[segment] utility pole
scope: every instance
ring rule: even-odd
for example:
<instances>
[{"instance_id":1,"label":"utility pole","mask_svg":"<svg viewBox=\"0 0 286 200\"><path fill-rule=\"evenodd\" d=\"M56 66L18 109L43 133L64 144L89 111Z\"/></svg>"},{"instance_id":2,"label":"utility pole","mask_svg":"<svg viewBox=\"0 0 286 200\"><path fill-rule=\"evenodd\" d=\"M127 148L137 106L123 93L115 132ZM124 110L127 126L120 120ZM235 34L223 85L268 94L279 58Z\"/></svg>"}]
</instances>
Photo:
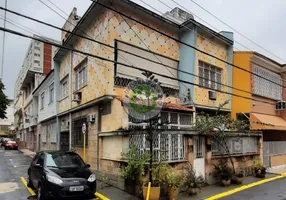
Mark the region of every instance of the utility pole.
<instances>
[{"instance_id":1,"label":"utility pole","mask_svg":"<svg viewBox=\"0 0 286 200\"><path fill-rule=\"evenodd\" d=\"M3 73L4 63L4 59L5 53L4 55L5 51L5 32L3 32L3 36L2 47L2 59L0 77L0 81L2 81ZM5 9L4 13L4 28L6 28L6 17L7 13ZM7 0L5 0L5 8L6 10L7 8Z\"/></svg>"}]
</instances>

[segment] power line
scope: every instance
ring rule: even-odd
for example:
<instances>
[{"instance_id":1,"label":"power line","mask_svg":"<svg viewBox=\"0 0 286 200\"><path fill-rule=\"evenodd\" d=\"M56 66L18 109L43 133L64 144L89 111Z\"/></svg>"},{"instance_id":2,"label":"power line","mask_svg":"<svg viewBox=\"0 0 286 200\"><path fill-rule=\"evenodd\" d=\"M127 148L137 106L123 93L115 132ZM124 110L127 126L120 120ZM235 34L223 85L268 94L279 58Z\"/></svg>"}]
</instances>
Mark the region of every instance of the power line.
<instances>
[{"instance_id":1,"label":"power line","mask_svg":"<svg viewBox=\"0 0 286 200\"><path fill-rule=\"evenodd\" d=\"M76 25L74 24L64 17L48 5L41 0L39 0L39 1L54 12L62 18L66 20L68 22L74 26ZM149 49L144 42L137 34L132 28L127 21L123 18L122 19L127 23L129 27L142 42L145 46ZM130 62L130 61L123 56L122 55L118 55L124 60L130 64L133 65L135 65ZM47 0L51 3L56 7L67 15L64 11L57 6L49 0ZM81 30L80 28L79 30L89 37L92 38L92 36L89 36L86 32ZM154 54L153 55L163 64L161 60ZM167 68L166 68L169 72L171 74L175 77L174 73L173 75L172 72ZM186 85L183 84L186 88L187 89ZM96 39L100 34L95 38ZM108 48L107 50L109 50Z\"/></svg>"},{"instance_id":2,"label":"power line","mask_svg":"<svg viewBox=\"0 0 286 200\"><path fill-rule=\"evenodd\" d=\"M74 51L82 54L87 56L94 57L94 58L109 62L114 63L118 65L122 65L126 67L135 69L141 71L149 72L155 75L174 80L188 84L189 84L200 87L199 86L199 84L197 84L184 80L168 76L155 72L149 71L151 70L142 70L141 68L130 65L123 63L99 56L86 52L84 52L80 50L72 48L49 41L45 41L45 40L40 38L36 38L32 36L26 35L22 33L9 29L1 27L0 26L0 31L4 31L12 34L31 39L45 43L52 45L56 47L71 51ZM228 92L222 91L216 89L212 89L217 92L226 94L250 100L264 103L272 105L276 105L276 104L265 101L243 96L234 94Z\"/></svg>"},{"instance_id":3,"label":"power line","mask_svg":"<svg viewBox=\"0 0 286 200\"><path fill-rule=\"evenodd\" d=\"M193 13L189 10L184 7L180 4L173 0L170 1L172 1L186 11L193 14L191 15L195 15L194 16L202 21L214 29L218 32L219 32L219 29L218 29L209 23ZM251 51L251 49L236 40L233 41L239 44L245 48ZM173 8L171 7L165 3L161 0L157 0L166 6L167 7L171 9ZM196 33L201 36L207 40L212 43L212 41L211 41L205 37L204 37L198 33L197 32L196 30ZM219 39L221 39L217 37L218 36L209 31L209 33L216 37ZM195 31L186 26L183 26L186 28L194 32L195 32ZM233 46L235 50L241 51L241 50L234 46ZM148 4L148 6L152 7L154 9L151 5ZM143 2L142 0L139 1ZM146 4L145 1L144 3ZM158 11L157 8L156 10Z\"/></svg>"},{"instance_id":4,"label":"power line","mask_svg":"<svg viewBox=\"0 0 286 200\"><path fill-rule=\"evenodd\" d=\"M277 58L283 61L284 62L286 62L285 60L277 56L271 52L267 50L267 49L260 45L255 42L243 34L239 32L239 31L235 29L219 18L215 15L213 14L202 6L193 0L189 0L208 13L219 21L225 25L229 28L236 32L240 35L246 39L259 47L272 55Z\"/></svg>"},{"instance_id":5,"label":"power line","mask_svg":"<svg viewBox=\"0 0 286 200\"><path fill-rule=\"evenodd\" d=\"M2 49L2 62L1 64L0 79L2 83L3 72L4 64L5 48L5 32L3 32L3 36ZM7 13L8 12L4 11L4 18L5 20L6 19ZM7 0L5 0L5 8L7 8ZM6 22L4 19L4 24L4 28L6 28Z\"/></svg>"},{"instance_id":6,"label":"power line","mask_svg":"<svg viewBox=\"0 0 286 200\"><path fill-rule=\"evenodd\" d=\"M286 87L280 84L266 78L258 74L254 73L253 72L238 66L231 63L208 53L182 41L167 34L142 22L127 15L117 10L103 4L97 1L97 4L102 6L103 7L113 11L131 20L144 26L165 36L174 40L175 41L185 45L198 51L208 56L220 61L236 68L249 73L255 76L259 77L272 83L279 86L284 87L286 88ZM93 1L95 0L91 0Z\"/></svg>"},{"instance_id":7,"label":"power line","mask_svg":"<svg viewBox=\"0 0 286 200\"><path fill-rule=\"evenodd\" d=\"M209 79L202 76L199 76L195 74L182 70L174 68L161 62L157 62L155 61L144 57L133 53L131 52L120 49L116 49L115 47L105 43L99 41L91 38L80 35L64 29L42 21L35 19L30 17L13 11L7 10L9 12L31 20L48 26L65 32L69 33L81 38L98 43L109 48L123 52L148 61L164 66L171 69L176 70L183 73L200 78L204 80L210 81L217 84L234 89L238 91L244 92L250 94L254 94L248 91L233 87L226 84L221 83L213 80L209 80ZM1 10L1 6L0 8Z\"/></svg>"}]
</instances>

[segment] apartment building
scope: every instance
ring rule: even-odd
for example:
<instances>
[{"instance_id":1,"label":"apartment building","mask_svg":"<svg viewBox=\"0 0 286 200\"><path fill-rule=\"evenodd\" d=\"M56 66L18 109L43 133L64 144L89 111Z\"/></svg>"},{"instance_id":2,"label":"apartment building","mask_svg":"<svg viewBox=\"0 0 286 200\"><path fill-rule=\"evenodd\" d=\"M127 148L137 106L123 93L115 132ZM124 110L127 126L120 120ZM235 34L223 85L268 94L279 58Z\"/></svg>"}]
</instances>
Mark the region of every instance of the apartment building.
<instances>
[{"instance_id":1,"label":"apartment building","mask_svg":"<svg viewBox=\"0 0 286 200\"><path fill-rule=\"evenodd\" d=\"M16 134L21 136L19 139L20 143L20 147L24 147L34 151L36 150L36 139L38 116L38 104L37 99L33 96L33 92L38 86L45 77L53 68L53 64L52 60L55 49L56 48L51 45L34 40L32 40L30 44L23 62L23 64L18 76L15 86L14 94L15 98L15 112L14 114L15 118ZM48 38L44 38L40 36L34 35L34 37L52 41L58 42Z\"/></svg>"}]
</instances>

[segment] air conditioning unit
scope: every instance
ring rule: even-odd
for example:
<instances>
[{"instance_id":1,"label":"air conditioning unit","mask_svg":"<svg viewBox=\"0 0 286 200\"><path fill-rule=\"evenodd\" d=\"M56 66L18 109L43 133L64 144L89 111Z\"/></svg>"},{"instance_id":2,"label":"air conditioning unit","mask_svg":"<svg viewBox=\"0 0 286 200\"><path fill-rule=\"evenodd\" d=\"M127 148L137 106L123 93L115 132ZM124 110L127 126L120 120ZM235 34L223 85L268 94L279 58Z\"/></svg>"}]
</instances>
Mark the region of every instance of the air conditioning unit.
<instances>
[{"instance_id":1,"label":"air conditioning unit","mask_svg":"<svg viewBox=\"0 0 286 200\"><path fill-rule=\"evenodd\" d=\"M77 92L74 94L74 98L73 101L77 102L81 102L81 98L82 100L81 96L82 98L81 92Z\"/></svg>"},{"instance_id":2,"label":"air conditioning unit","mask_svg":"<svg viewBox=\"0 0 286 200\"><path fill-rule=\"evenodd\" d=\"M285 101L277 101L276 104L276 110L283 110L286 108L286 104Z\"/></svg>"},{"instance_id":3,"label":"air conditioning unit","mask_svg":"<svg viewBox=\"0 0 286 200\"><path fill-rule=\"evenodd\" d=\"M212 91L208 91L210 101L211 100L216 100L216 92Z\"/></svg>"},{"instance_id":4,"label":"air conditioning unit","mask_svg":"<svg viewBox=\"0 0 286 200\"><path fill-rule=\"evenodd\" d=\"M25 121L25 123L30 123L30 119L26 118Z\"/></svg>"},{"instance_id":5,"label":"air conditioning unit","mask_svg":"<svg viewBox=\"0 0 286 200\"><path fill-rule=\"evenodd\" d=\"M87 121L93 123L95 122L95 115L93 114L91 114L87 116Z\"/></svg>"}]
</instances>

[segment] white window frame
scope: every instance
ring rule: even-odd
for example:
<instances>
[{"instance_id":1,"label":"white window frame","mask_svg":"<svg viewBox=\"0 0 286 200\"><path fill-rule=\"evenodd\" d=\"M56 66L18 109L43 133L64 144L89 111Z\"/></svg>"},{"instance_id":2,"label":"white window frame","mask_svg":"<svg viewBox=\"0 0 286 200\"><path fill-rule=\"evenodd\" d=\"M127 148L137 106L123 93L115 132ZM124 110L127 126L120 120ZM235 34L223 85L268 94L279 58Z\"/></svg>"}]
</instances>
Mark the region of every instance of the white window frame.
<instances>
[{"instance_id":1,"label":"white window frame","mask_svg":"<svg viewBox=\"0 0 286 200\"><path fill-rule=\"evenodd\" d=\"M49 104L53 103L54 101L54 96L55 98L54 91L55 91L54 88L54 83L52 83L49 87Z\"/></svg>"},{"instance_id":2,"label":"white window frame","mask_svg":"<svg viewBox=\"0 0 286 200\"><path fill-rule=\"evenodd\" d=\"M45 93L46 92L42 92L41 94L41 98L40 101L41 99L40 104L40 108L41 110L44 109Z\"/></svg>"},{"instance_id":3,"label":"white window frame","mask_svg":"<svg viewBox=\"0 0 286 200\"><path fill-rule=\"evenodd\" d=\"M61 99L63 99L69 96L69 89L68 80L68 76L66 76L66 77L62 79L61 84Z\"/></svg>"},{"instance_id":4,"label":"white window frame","mask_svg":"<svg viewBox=\"0 0 286 200\"><path fill-rule=\"evenodd\" d=\"M200 60L198 61L199 71L199 85L202 87L210 88L211 89L222 90L222 68L209 64ZM214 78L212 78L212 75L214 75ZM206 74L207 73L209 74ZM209 80L206 80L207 79Z\"/></svg>"},{"instance_id":5,"label":"white window frame","mask_svg":"<svg viewBox=\"0 0 286 200\"><path fill-rule=\"evenodd\" d=\"M87 58L83 60L75 69L75 91L79 90L80 89L87 85Z\"/></svg>"}]
</instances>

